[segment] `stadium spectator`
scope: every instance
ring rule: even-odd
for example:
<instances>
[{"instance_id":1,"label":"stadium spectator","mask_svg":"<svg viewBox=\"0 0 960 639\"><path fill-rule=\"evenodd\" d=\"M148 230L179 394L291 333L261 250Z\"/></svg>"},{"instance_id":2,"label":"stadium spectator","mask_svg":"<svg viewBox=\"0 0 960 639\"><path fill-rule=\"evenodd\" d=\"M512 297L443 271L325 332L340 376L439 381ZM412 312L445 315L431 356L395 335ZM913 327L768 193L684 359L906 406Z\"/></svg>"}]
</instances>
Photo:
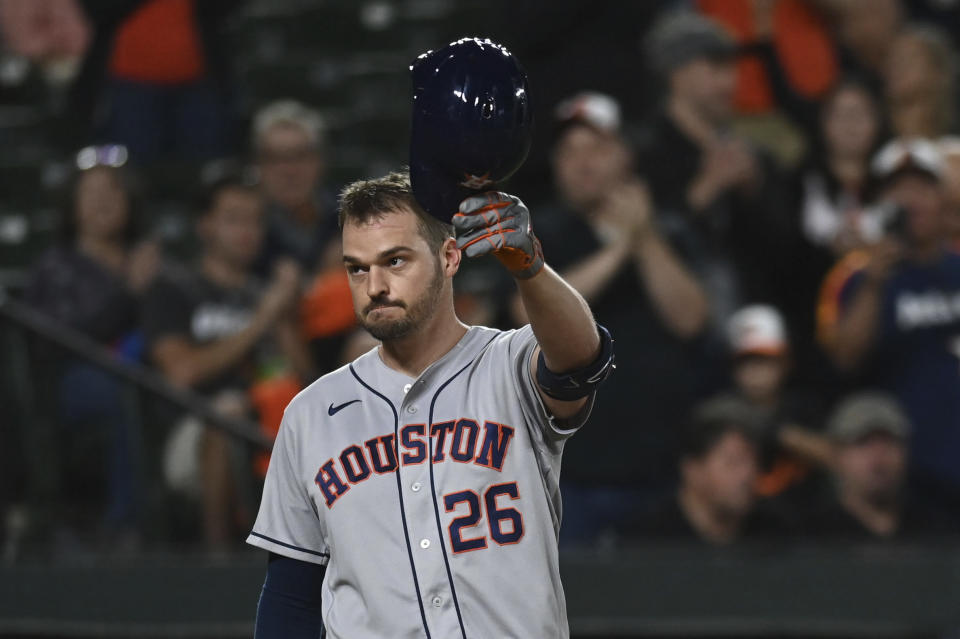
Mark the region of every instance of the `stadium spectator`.
<instances>
[{"instance_id":1,"label":"stadium spectator","mask_svg":"<svg viewBox=\"0 0 960 639\"><path fill-rule=\"evenodd\" d=\"M757 493L764 498L780 497L795 503L811 500L816 489L815 471L832 461L832 452L828 442L817 433L821 420L817 398L789 387L792 354L783 318L775 308L764 305L753 305L738 310L730 319L728 330L732 358L733 396L752 410L758 429L757 435L760 448L760 473L757 484Z\"/></svg>"},{"instance_id":2,"label":"stadium spectator","mask_svg":"<svg viewBox=\"0 0 960 639\"><path fill-rule=\"evenodd\" d=\"M805 239L814 246L826 250L831 260L841 257L851 250L878 240L882 234L882 222L879 213L868 208L868 183L870 159L879 146L883 126L881 108L876 98L864 84L854 79L847 79L836 85L824 99L821 109L819 139L814 141L813 151L799 175L800 203L800 223Z\"/></svg>"},{"instance_id":3,"label":"stadium spectator","mask_svg":"<svg viewBox=\"0 0 960 639\"><path fill-rule=\"evenodd\" d=\"M340 366L346 338L356 323L347 281L339 256L336 194L324 185L326 151L324 125L319 113L296 101L282 100L266 105L254 118L252 136L257 164L267 205L267 225L263 245L255 267L262 274L267 274L278 259L294 259L310 280L301 309L302 331L308 340L320 370L326 372Z\"/></svg>"},{"instance_id":4,"label":"stadium spectator","mask_svg":"<svg viewBox=\"0 0 960 639\"><path fill-rule=\"evenodd\" d=\"M894 135L902 139L919 138L936 139L950 132L955 121L956 106L954 53L950 39L944 32L934 26L913 24L905 26L891 43L884 76L886 100L886 105Z\"/></svg>"},{"instance_id":5,"label":"stadium spectator","mask_svg":"<svg viewBox=\"0 0 960 639\"><path fill-rule=\"evenodd\" d=\"M229 107L228 59L219 40L218 28L226 16L243 4L229 0L125 0L112 2L89 0L81 3L95 35L72 88L68 116L74 120L70 133L83 135L90 131L98 138L121 142L127 145L134 163L151 163L160 159L203 160L217 157L230 149L231 122L233 115Z\"/></svg>"},{"instance_id":6,"label":"stadium spectator","mask_svg":"<svg viewBox=\"0 0 960 639\"><path fill-rule=\"evenodd\" d=\"M862 392L846 398L836 409L829 421L828 433L836 448L834 469L836 493L807 523L812 533L824 537L863 541L874 539L908 539L952 532L944 516L917 506L907 495L907 477L908 441L910 429L908 419L894 399L888 395L872 392Z\"/></svg>"},{"instance_id":7,"label":"stadium spectator","mask_svg":"<svg viewBox=\"0 0 960 639\"><path fill-rule=\"evenodd\" d=\"M708 319L707 301L700 282L678 250L684 238L672 236L655 222L646 186L634 175L630 150L621 134L619 105L610 96L594 93L575 95L557 105L552 163L559 204L541 209L537 232L552 265L588 300L598 319L617 337L618 371L604 388L604 402L598 402L590 421L598 427L584 429L578 435L578 446L567 448L564 466L565 515L560 541L565 544L589 544L598 540L621 517L623 501L647 501L664 490L670 475L669 460L675 448L672 426L680 417L680 411L694 399L696 359L691 355ZM631 423L641 414L642 427L618 429L615 438L601 425ZM526 322L518 296L512 305L517 323Z\"/></svg>"},{"instance_id":8,"label":"stadium spectator","mask_svg":"<svg viewBox=\"0 0 960 639\"><path fill-rule=\"evenodd\" d=\"M338 239L336 194L324 186L326 154L324 123L319 113L294 100L281 100L269 104L255 114L252 135L255 155L263 192L267 201L267 228L257 267L268 269L278 257L288 257L297 261L304 272L311 273L339 260L336 255L331 255Z\"/></svg>"},{"instance_id":9,"label":"stadium spectator","mask_svg":"<svg viewBox=\"0 0 960 639\"><path fill-rule=\"evenodd\" d=\"M77 155L78 170L68 190L69 198L62 226L62 241L44 253L31 271L25 300L67 327L79 331L124 358L138 359L142 342L137 326L142 296L156 274L160 260L160 247L153 241L140 242L136 230L136 212L129 174L122 167L126 159L126 150L119 146L83 148ZM123 387L116 378L89 364L72 360L61 363L55 374L60 451L64 458L62 492L68 517L85 517L88 509L105 491L97 485L106 482L107 503L105 522L108 530L130 529L135 522L135 437L125 405Z\"/></svg>"},{"instance_id":10,"label":"stadium spectator","mask_svg":"<svg viewBox=\"0 0 960 639\"><path fill-rule=\"evenodd\" d=\"M787 318L794 345L796 373L802 384L828 392L833 385L831 368L815 341L815 316L812 312L824 277L837 260L853 249L878 240L883 234L882 212L871 206L869 162L880 142L883 125L880 101L861 80L848 78L837 84L826 96L819 109L819 126L806 159L791 177L789 202L795 202L791 251L788 282L791 294L778 300Z\"/></svg>"},{"instance_id":11,"label":"stadium spectator","mask_svg":"<svg viewBox=\"0 0 960 639\"><path fill-rule=\"evenodd\" d=\"M294 312L299 290L299 269L292 261L279 261L270 282L263 287L251 271L263 235L263 202L257 188L229 175L213 184L203 200L197 228L203 249L195 268L170 268L154 283L145 301L144 323L150 358L173 384L194 389L211 398L218 408L229 415L251 415L258 396L255 385L266 383L281 390L289 386L276 380L294 378L294 393L301 380L310 379L311 367L295 326ZM243 484L234 480L251 474L235 464L239 446L222 432L204 428L190 417L178 424L168 442L164 463L168 482L177 489L201 498L205 540L211 548L221 548L246 531L251 512L241 498Z\"/></svg>"},{"instance_id":12,"label":"stadium spectator","mask_svg":"<svg viewBox=\"0 0 960 639\"><path fill-rule=\"evenodd\" d=\"M737 63L737 84L735 103L738 112L755 118L778 111L790 117L808 137L816 128L817 104L822 96L835 84L839 70L839 54L827 22L817 4L793 0L698 0L695 4L699 11L721 23L734 34L740 46L741 55ZM796 136L770 118L762 119L765 132L763 142L770 146L778 146Z\"/></svg>"},{"instance_id":13,"label":"stadium spectator","mask_svg":"<svg viewBox=\"0 0 960 639\"><path fill-rule=\"evenodd\" d=\"M831 14L839 37L841 62L845 72L863 77L869 86L877 93L882 89L891 44L903 26L905 15L904 8L900 0L825 0L822 4Z\"/></svg>"},{"instance_id":14,"label":"stadium spectator","mask_svg":"<svg viewBox=\"0 0 960 639\"><path fill-rule=\"evenodd\" d=\"M754 490L759 473L758 450L753 412L744 403L734 400L719 398L707 402L697 409L685 434L679 462L680 485L676 493L651 515L638 517L621 531L624 539L649 538L674 541L697 541L716 546L724 546L740 541L753 541L784 537L791 532L791 523L766 503L758 501Z\"/></svg>"},{"instance_id":15,"label":"stadium spectator","mask_svg":"<svg viewBox=\"0 0 960 639\"><path fill-rule=\"evenodd\" d=\"M956 499L960 485L960 392L960 367L958 363L960 348L960 256L949 248L946 235L946 206L941 182L942 161L936 146L927 140L892 141L877 154L871 168L880 183L881 198L890 214L884 238L864 251L854 251L834 268L825 280L818 315L820 338L837 365L870 385L893 394L903 406L913 426L910 443L913 480L924 486L925 494Z\"/></svg>"},{"instance_id":16,"label":"stadium spectator","mask_svg":"<svg viewBox=\"0 0 960 639\"><path fill-rule=\"evenodd\" d=\"M648 60L666 81L667 89L663 107L650 123L638 153L638 171L648 181L658 215L672 215L675 223L690 227L699 244L697 250L701 258L710 262L708 287L718 328L742 302L772 299L778 266L775 261L786 229L781 184L773 163L730 130L734 107L736 44L720 25L695 13L681 12L668 15L653 27L647 37Z\"/></svg>"}]
</instances>

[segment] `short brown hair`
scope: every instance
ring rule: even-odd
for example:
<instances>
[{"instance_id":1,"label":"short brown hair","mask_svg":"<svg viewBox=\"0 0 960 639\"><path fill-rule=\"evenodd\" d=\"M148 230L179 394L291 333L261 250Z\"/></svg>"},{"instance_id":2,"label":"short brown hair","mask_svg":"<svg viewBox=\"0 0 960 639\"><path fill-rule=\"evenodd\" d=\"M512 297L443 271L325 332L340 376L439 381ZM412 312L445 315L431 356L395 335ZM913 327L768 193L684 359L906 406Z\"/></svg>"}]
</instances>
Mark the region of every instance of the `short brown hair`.
<instances>
[{"instance_id":1,"label":"short brown hair","mask_svg":"<svg viewBox=\"0 0 960 639\"><path fill-rule=\"evenodd\" d=\"M454 236L452 225L443 223L425 212L414 197L408 172L392 172L380 178L356 181L344 188L340 195L338 223L342 230L347 221L362 223L381 217L388 213L407 208L417 216L418 230L432 251L438 252L444 241Z\"/></svg>"}]
</instances>

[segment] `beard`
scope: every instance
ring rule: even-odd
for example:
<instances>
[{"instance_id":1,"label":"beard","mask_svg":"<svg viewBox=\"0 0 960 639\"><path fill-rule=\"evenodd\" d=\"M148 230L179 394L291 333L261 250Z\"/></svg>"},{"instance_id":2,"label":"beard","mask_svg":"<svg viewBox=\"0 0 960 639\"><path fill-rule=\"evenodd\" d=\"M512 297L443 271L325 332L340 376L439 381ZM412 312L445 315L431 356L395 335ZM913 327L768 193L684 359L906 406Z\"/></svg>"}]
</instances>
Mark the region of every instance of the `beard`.
<instances>
[{"instance_id":1,"label":"beard","mask_svg":"<svg viewBox=\"0 0 960 639\"><path fill-rule=\"evenodd\" d=\"M361 314L357 315L358 323L376 339L382 342L389 342L407 337L421 329L433 315L437 308L442 293L444 281L442 270L438 263L433 277L420 297L413 301L409 306L403 302L384 297L372 298ZM371 311L379 307L395 307L407 309L405 316L395 320L371 321L367 319Z\"/></svg>"}]
</instances>

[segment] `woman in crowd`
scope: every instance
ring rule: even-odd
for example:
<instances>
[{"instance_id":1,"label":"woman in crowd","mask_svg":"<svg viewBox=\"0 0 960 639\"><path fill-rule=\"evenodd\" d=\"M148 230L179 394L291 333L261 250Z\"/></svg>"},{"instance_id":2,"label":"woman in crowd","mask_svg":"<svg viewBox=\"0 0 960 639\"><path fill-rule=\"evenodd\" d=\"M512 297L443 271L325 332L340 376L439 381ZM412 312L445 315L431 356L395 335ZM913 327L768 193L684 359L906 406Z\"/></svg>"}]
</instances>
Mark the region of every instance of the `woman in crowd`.
<instances>
[{"instance_id":1,"label":"woman in crowd","mask_svg":"<svg viewBox=\"0 0 960 639\"><path fill-rule=\"evenodd\" d=\"M864 83L849 79L838 84L826 97L822 104L819 134L807 161L799 172L800 203L799 222L806 241L826 254L830 261L867 242L874 241L882 234L879 217L866 208L869 162L881 139L882 122L880 104Z\"/></svg>"},{"instance_id":2,"label":"woman in crowd","mask_svg":"<svg viewBox=\"0 0 960 639\"><path fill-rule=\"evenodd\" d=\"M806 159L794 175L792 202L796 202L795 217L796 253L791 261L792 281L790 292L781 302L795 340L797 360L795 372L806 385L830 384L820 373L826 365L814 344L814 307L823 277L839 257L854 248L875 240L882 235L882 219L879 213L868 207L868 176L871 157L881 141L884 127L879 100L861 80L849 78L840 81L825 97L821 106L818 131Z\"/></svg>"},{"instance_id":3,"label":"woman in crowd","mask_svg":"<svg viewBox=\"0 0 960 639\"><path fill-rule=\"evenodd\" d=\"M31 272L26 301L55 320L127 358L139 358L137 331L140 296L155 275L160 259L159 246L154 242L137 243L132 190L128 174L121 168L127 155L122 146L84 148L77 156L78 169L69 189L69 201L64 211L62 241L43 254ZM57 439L63 464L61 496L74 512L66 513L68 522L85 529L92 505L83 500L105 493L96 487L106 481L106 510L102 524L108 532L129 531L134 519L135 442L121 384L101 369L80 361L54 361L52 373L56 385ZM90 476L92 470L106 468L106 476ZM91 459L105 459L103 464L90 464Z\"/></svg>"}]
</instances>

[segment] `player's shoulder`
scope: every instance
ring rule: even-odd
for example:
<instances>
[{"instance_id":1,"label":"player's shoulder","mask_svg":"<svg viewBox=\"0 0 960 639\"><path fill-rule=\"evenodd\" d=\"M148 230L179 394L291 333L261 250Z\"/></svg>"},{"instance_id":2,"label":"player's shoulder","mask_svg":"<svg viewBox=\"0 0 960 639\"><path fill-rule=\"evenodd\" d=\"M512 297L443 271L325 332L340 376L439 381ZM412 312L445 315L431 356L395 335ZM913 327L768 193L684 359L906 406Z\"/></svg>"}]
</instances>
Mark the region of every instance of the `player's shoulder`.
<instances>
[{"instance_id":1,"label":"player's shoulder","mask_svg":"<svg viewBox=\"0 0 960 639\"><path fill-rule=\"evenodd\" d=\"M481 350L480 355L498 357L504 355L514 355L522 351L527 347L536 345L536 339L531 328L529 324L517 328L502 330L483 327L472 327L476 334L476 342Z\"/></svg>"},{"instance_id":2,"label":"player's shoulder","mask_svg":"<svg viewBox=\"0 0 960 639\"><path fill-rule=\"evenodd\" d=\"M484 327L489 333L492 339L498 342L508 342L528 339L534 337L531 325L526 324L520 327L505 330L491 329Z\"/></svg>"},{"instance_id":3,"label":"player's shoulder","mask_svg":"<svg viewBox=\"0 0 960 639\"><path fill-rule=\"evenodd\" d=\"M341 396L344 386L352 383L353 377L350 368L352 364L346 364L322 376L301 390L289 403L285 411L286 415L295 420L300 417L313 414L322 409L329 403Z\"/></svg>"}]
</instances>

